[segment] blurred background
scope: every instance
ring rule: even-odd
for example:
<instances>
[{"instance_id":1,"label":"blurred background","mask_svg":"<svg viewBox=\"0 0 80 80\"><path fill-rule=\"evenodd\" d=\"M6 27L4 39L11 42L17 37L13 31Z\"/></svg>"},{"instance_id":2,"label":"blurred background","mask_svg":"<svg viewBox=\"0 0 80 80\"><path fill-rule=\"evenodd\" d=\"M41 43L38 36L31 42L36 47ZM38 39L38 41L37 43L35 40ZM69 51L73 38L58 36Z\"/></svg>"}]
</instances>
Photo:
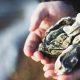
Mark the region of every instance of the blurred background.
<instances>
[{"instance_id":1,"label":"blurred background","mask_svg":"<svg viewBox=\"0 0 80 80\"><path fill-rule=\"evenodd\" d=\"M52 79L48 79L44 78L43 73L42 67L44 67L41 64L34 61L25 56L23 52L23 48L25 40L26 39L29 32L28 33L28 29L30 24L30 18L37 5L39 4L39 1L37 0L0 0L0 80L50 80Z\"/></svg>"}]
</instances>

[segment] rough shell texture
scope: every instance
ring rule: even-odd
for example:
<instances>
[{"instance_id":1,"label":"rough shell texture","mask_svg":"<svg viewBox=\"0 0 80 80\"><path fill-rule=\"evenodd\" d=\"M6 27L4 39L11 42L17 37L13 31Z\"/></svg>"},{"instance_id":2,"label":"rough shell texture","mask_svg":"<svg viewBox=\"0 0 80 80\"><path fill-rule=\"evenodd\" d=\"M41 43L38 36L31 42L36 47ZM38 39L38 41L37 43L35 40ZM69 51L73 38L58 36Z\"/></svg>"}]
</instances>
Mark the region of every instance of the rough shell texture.
<instances>
[{"instance_id":1,"label":"rough shell texture","mask_svg":"<svg viewBox=\"0 0 80 80\"><path fill-rule=\"evenodd\" d=\"M57 72L57 73L61 74L71 72L73 69L74 71L74 69L79 62L80 56L80 20L77 19L80 19L80 14L78 14L76 18L68 17L63 18L56 23L56 24L52 26L47 30L43 39L42 40L41 44L39 46L38 50L42 52L43 54L44 55L50 58L58 59L56 60L59 61L61 64L59 67L56 63L55 68ZM73 46L71 47L70 48L69 50L69 45L70 46Z\"/></svg>"}]
</instances>

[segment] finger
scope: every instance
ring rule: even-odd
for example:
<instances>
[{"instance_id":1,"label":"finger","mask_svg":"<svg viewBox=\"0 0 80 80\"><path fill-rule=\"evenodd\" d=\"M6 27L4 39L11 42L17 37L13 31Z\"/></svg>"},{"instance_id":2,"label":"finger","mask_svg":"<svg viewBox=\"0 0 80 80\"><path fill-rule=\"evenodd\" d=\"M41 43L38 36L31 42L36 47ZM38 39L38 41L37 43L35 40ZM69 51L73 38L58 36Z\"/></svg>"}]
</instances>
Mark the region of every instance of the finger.
<instances>
[{"instance_id":1,"label":"finger","mask_svg":"<svg viewBox=\"0 0 80 80\"><path fill-rule=\"evenodd\" d=\"M44 60L44 58L43 54L39 51L34 52L34 55L32 56L36 57L40 62L43 58Z\"/></svg>"},{"instance_id":2,"label":"finger","mask_svg":"<svg viewBox=\"0 0 80 80\"><path fill-rule=\"evenodd\" d=\"M57 79L57 76L55 72L53 71L55 70L49 70L45 72L44 75L46 78L52 77L53 79Z\"/></svg>"},{"instance_id":3,"label":"finger","mask_svg":"<svg viewBox=\"0 0 80 80\"><path fill-rule=\"evenodd\" d=\"M54 68L54 64L52 63L48 64L46 64L43 68L44 71L51 70L55 69Z\"/></svg>"},{"instance_id":4,"label":"finger","mask_svg":"<svg viewBox=\"0 0 80 80\"><path fill-rule=\"evenodd\" d=\"M31 19L31 27L28 29L31 31L33 31L39 27L42 21L42 19L43 21L45 17L48 16L48 12L46 8L45 10L45 8L42 4L42 6L40 5L36 10L32 16Z\"/></svg>"},{"instance_id":5,"label":"finger","mask_svg":"<svg viewBox=\"0 0 80 80\"><path fill-rule=\"evenodd\" d=\"M35 51L33 55L34 56L31 56L32 59L37 62L41 61L41 59L45 59L44 58L41 52L37 51Z\"/></svg>"},{"instance_id":6,"label":"finger","mask_svg":"<svg viewBox=\"0 0 80 80\"><path fill-rule=\"evenodd\" d=\"M42 39L44 36L46 30L41 28L39 28L34 31L37 36Z\"/></svg>"},{"instance_id":7,"label":"finger","mask_svg":"<svg viewBox=\"0 0 80 80\"><path fill-rule=\"evenodd\" d=\"M31 32L28 37L25 43L24 48L24 52L26 56L31 57L35 51L38 46L40 41L42 41L40 39L35 33Z\"/></svg>"},{"instance_id":8,"label":"finger","mask_svg":"<svg viewBox=\"0 0 80 80\"><path fill-rule=\"evenodd\" d=\"M35 61L38 62L41 61L37 58L33 56L30 57Z\"/></svg>"},{"instance_id":9,"label":"finger","mask_svg":"<svg viewBox=\"0 0 80 80\"><path fill-rule=\"evenodd\" d=\"M47 64L51 63L50 62L49 58L45 57L45 58L41 60L41 62L43 65Z\"/></svg>"}]
</instances>

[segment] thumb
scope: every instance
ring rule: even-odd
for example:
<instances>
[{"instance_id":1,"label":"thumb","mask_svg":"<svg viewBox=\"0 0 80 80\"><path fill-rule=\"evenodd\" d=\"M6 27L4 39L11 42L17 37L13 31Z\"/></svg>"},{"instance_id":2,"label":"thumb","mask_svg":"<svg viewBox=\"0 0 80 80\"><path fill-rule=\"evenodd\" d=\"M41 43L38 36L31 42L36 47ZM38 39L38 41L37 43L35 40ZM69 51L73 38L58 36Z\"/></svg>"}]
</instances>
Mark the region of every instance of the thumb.
<instances>
[{"instance_id":1,"label":"thumb","mask_svg":"<svg viewBox=\"0 0 80 80\"><path fill-rule=\"evenodd\" d=\"M41 23L48 15L48 11L45 9L39 9L35 11L31 18L31 25L29 29L31 31L33 31L39 27Z\"/></svg>"}]
</instances>

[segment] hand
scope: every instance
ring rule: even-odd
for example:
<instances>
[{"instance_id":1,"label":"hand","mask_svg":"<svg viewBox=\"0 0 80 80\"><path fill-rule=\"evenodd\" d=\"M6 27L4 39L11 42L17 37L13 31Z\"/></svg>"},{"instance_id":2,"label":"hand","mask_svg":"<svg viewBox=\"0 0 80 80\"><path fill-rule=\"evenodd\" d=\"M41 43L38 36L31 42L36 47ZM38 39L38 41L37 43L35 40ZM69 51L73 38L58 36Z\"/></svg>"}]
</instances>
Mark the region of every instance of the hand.
<instances>
[{"instance_id":1,"label":"hand","mask_svg":"<svg viewBox=\"0 0 80 80\"><path fill-rule=\"evenodd\" d=\"M57 75L54 70L54 63L49 63L51 64L46 64L43 68L44 72L45 70L44 76L47 78L51 77L51 78L59 80L76 80L80 79L80 69L73 72L69 74Z\"/></svg>"},{"instance_id":2,"label":"hand","mask_svg":"<svg viewBox=\"0 0 80 80\"><path fill-rule=\"evenodd\" d=\"M65 4L63 1L52 1L50 2L44 2L39 4L39 5L32 16L31 20L31 24L30 29L29 28L30 33L27 39L26 40L24 48L24 52L26 56L30 57L34 60L37 61L41 61L42 65L43 64L49 63L49 59L43 56L41 52L37 51L38 46L42 39L47 28L49 28L51 25L56 23L61 17L68 16L73 16L74 14L74 10L72 6L70 5Z\"/></svg>"}]
</instances>

